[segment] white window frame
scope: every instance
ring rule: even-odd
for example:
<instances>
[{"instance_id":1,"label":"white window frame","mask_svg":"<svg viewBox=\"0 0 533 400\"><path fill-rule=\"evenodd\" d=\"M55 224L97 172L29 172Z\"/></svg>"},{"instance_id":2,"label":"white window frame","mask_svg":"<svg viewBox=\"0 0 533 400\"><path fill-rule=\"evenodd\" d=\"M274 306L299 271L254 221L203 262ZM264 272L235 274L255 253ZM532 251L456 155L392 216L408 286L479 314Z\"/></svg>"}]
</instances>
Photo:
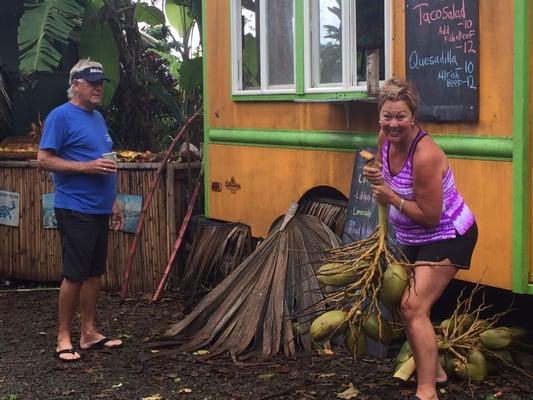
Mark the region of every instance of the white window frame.
<instances>
[{"instance_id":1,"label":"white window frame","mask_svg":"<svg viewBox=\"0 0 533 400\"><path fill-rule=\"evenodd\" d=\"M305 93L329 93L346 92L367 91L367 86L366 81L357 81L357 48L356 23L356 0L343 0L342 15L342 28L343 42L342 51L343 60L342 65L342 83L338 84L322 84L318 86L312 86L312 77L317 75L318 71L313 71L313 65L316 70L319 64L317 59L312 62L313 55L312 46L317 44L318 35L311 35L311 3L317 0L305 0L304 6L304 81ZM384 35L385 41L384 45L385 55L385 79L388 79L392 74L392 0L384 0ZM380 83L384 83L383 79Z\"/></svg>"},{"instance_id":2,"label":"white window frame","mask_svg":"<svg viewBox=\"0 0 533 400\"><path fill-rule=\"evenodd\" d=\"M268 50L267 39L268 35L267 6L268 0L260 0L260 49L260 70L261 76L260 89L244 89L242 75L242 39L240 33L242 31L241 10L241 0L232 0L231 3L231 31L232 43L231 48L232 80L232 93L235 95L274 94L294 94L296 90L296 52L294 52L293 59L293 79L294 83L290 85L269 85L268 56ZM293 41L294 47L296 46L295 27L295 19L293 15ZM295 0L293 0L293 10L295 10Z\"/></svg>"},{"instance_id":3,"label":"white window frame","mask_svg":"<svg viewBox=\"0 0 533 400\"><path fill-rule=\"evenodd\" d=\"M295 19L293 15L294 68L294 85L268 85L268 47L266 43L268 32L266 9L267 0L260 1L260 55L261 87L257 89L242 89L242 42L240 33L242 29L241 22L241 0L230 0L231 6L231 63L232 95L247 95L296 94L297 70L296 65L296 32ZM311 87L311 40L310 36L311 14L310 2L315 0L304 0L304 94L351 92L367 91L366 81L357 81L357 43L355 22L356 18L356 0L343 0L343 14L342 18L343 38L349 37L347 46L342 46L343 62L343 83L338 85L326 84L316 87ZM392 72L392 0L382 0L384 4L384 19L385 79L391 78ZM293 8L296 12L296 0L293 0Z\"/></svg>"}]
</instances>

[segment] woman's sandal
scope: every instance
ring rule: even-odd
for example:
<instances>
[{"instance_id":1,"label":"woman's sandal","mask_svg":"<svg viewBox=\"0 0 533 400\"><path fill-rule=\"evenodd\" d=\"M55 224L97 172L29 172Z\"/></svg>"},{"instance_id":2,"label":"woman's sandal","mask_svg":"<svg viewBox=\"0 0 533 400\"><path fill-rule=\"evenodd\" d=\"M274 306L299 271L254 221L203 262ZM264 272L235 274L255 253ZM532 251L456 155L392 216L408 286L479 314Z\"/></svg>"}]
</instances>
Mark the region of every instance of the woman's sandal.
<instances>
[{"instance_id":1,"label":"woman's sandal","mask_svg":"<svg viewBox=\"0 0 533 400\"><path fill-rule=\"evenodd\" d=\"M441 381L437 380L435 384L435 385L437 389L444 388L448 385L448 379ZM405 382L407 383L407 384L416 386L416 377L415 379L414 377Z\"/></svg>"},{"instance_id":2,"label":"woman's sandal","mask_svg":"<svg viewBox=\"0 0 533 400\"><path fill-rule=\"evenodd\" d=\"M438 381L437 379L436 383L436 387L437 389L441 388L445 388L448 384L448 379L442 381Z\"/></svg>"}]
</instances>

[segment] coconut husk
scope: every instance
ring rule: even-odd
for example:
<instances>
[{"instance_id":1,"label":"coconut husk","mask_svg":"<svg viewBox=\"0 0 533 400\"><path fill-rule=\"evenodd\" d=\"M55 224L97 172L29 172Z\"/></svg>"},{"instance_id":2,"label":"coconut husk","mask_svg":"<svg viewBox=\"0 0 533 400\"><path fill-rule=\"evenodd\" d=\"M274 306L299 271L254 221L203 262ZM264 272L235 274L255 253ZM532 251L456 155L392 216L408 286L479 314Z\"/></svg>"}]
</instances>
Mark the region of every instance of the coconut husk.
<instances>
[{"instance_id":1,"label":"coconut husk","mask_svg":"<svg viewBox=\"0 0 533 400\"><path fill-rule=\"evenodd\" d=\"M307 215L294 215L297 208L293 207L283 221L273 228L267 238L225 279L208 294L184 319L173 324L162 337L150 344L150 348L160 348L158 355L187 351L208 350L210 357L229 354L234 358L261 357L267 358L282 352L287 356L296 354L296 341L300 342L306 350L311 348L311 341L308 336L309 317L296 317L323 298L314 270L319 267L322 250L339 245L338 237L324 224L315 217ZM325 310L315 310L316 315Z\"/></svg>"}]
</instances>

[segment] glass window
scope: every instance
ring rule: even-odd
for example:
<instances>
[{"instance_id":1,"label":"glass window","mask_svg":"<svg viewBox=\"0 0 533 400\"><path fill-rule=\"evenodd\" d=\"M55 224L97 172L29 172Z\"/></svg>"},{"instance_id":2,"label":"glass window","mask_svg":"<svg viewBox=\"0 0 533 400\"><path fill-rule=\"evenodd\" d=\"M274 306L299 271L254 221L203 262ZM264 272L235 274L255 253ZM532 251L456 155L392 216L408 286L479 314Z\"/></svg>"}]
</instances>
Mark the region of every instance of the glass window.
<instances>
[{"instance_id":1,"label":"glass window","mask_svg":"<svg viewBox=\"0 0 533 400\"><path fill-rule=\"evenodd\" d=\"M385 62L384 58L385 52L384 19L384 2L373 0L357 0L356 5L357 59L357 81L366 81L366 56L371 50L379 49L380 71L379 73L381 81L385 79Z\"/></svg>"},{"instance_id":2,"label":"glass window","mask_svg":"<svg viewBox=\"0 0 533 400\"><path fill-rule=\"evenodd\" d=\"M260 92L276 90L288 91L294 91L294 0L235 0L233 4L238 12L233 14L237 16L234 28L233 45L239 49L238 53L233 53L238 64L235 69L237 73L234 77L234 85L240 90L251 92Z\"/></svg>"},{"instance_id":3,"label":"glass window","mask_svg":"<svg viewBox=\"0 0 533 400\"><path fill-rule=\"evenodd\" d=\"M311 12L312 22L316 29L311 29L311 37L312 45L311 49L313 66L312 73L313 86L318 86L325 84L342 85L342 79L342 4L341 0L321 0L313 2L314 6Z\"/></svg>"},{"instance_id":4,"label":"glass window","mask_svg":"<svg viewBox=\"0 0 533 400\"><path fill-rule=\"evenodd\" d=\"M380 65L380 79L385 79L385 8L386 0L307 0L307 14L308 21L306 31L306 71L311 76L306 78L306 90L311 92L348 90L366 90L366 57L369 52L379 49Z\"/></svg>"},{"instance_id":5,"label":"glass window","mask_svg":"<svg viewBox=\"0 0 533 400\"><path fill-rule=\"evenodd\" d=\"M232 0L232 74L234 94L292 94L366 91L366 60L369 53L379 50L380 81L386 79L390 69L390 18L391 0ZM304 18L296 24L295 15L300 15ZM296 54L302 55L297 59Z\"/></svg>"},{"instance_id":6,"label":"glass window","mask_svg":"<svg viewBox=\"0 0 533 400\"><path fill-rule=\"evenodd\" d=\"M244 89L259 89L261 80L260 67L260 42L259 33L260 19L259 0L242 3L241 11L242 31L241 35L242 51L242 80Z\"/></svg>"},{"instance_id":7,"label":"glass window","mask_svg":"<svg viewBox=\"0 0 533 400\"><path fill-rule=\"evenodd\" d=\"M294 36L293 17L294 13L293 6L293 1L283 0L269 0L267 4L268 51L268 60L269 86L282 85L290 85L294 84Z\"/></svg>"}]
</instances>

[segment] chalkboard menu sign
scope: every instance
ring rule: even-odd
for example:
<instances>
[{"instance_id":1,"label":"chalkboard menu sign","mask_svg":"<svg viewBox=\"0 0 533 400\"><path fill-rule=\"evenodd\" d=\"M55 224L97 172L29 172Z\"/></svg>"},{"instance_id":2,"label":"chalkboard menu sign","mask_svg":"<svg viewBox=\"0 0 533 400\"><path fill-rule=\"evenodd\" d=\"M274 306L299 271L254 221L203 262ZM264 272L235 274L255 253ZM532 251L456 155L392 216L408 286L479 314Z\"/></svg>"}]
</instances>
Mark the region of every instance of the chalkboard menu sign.
<instances>
[{"instance_id":1,"label":"chalkboard menu sign","mask_svg":"<svg viewBox=\"0 0 533 400\"><path fill-rule=\"evenodd\" d=\"M366 160L359 155L359 151L364 149L357 149L353 172L345 226L342 241L343 245L349 243L366 238L371 234L378 225L379 217L379 206L377 202L373 200L372 195L371 187L364 177L362 173ZM382 358L386 356L388 351L388 345L384 345L368 337L367 338L367 354L373 357ZM393 318L390 313L386 308L382 306L381 311L384 318L389 321ZM390 240L396 243L394 239L395 235L394 230L389 223L388 230L388 236ZM376 153L376 149L368 148L364 148L374 154Z\"/></svg>"},{"instance_id":2,"label":"chalkboard menu sign","mask_svg":"<svg viewBox=\"0 0 533 400\"><path fill-rule=\"evenodd\" d=\"M405 18L406 46L406 78L415 84L421 96L420 119L428 121L478 121L479 64L479 29L478 0L406 0Z\"/></svg>"},{"instance_id":3,"label":"chalkboard menu sign","mask_svg":"<svg viewBox=\"0 0 533 400\"><path fill-rule=\"evenodd\" d=\"M378 203L373 200L371 187L362 174L363 168L366 162L364 158L359 155L359 151L364 149L360 149L356 151L356 159L353 170L352 179L345 226L341 243L345 244L368 237L374 230L377 227L379 218L378 212ZM395 235L393 229L389 223L389 238L394 240ZM375 155L376 149L366 148L369 151Z\"/></svg>"}]
</instances>

